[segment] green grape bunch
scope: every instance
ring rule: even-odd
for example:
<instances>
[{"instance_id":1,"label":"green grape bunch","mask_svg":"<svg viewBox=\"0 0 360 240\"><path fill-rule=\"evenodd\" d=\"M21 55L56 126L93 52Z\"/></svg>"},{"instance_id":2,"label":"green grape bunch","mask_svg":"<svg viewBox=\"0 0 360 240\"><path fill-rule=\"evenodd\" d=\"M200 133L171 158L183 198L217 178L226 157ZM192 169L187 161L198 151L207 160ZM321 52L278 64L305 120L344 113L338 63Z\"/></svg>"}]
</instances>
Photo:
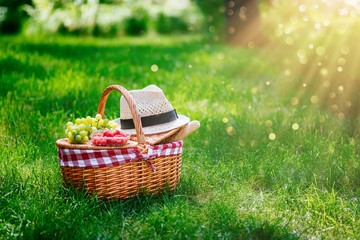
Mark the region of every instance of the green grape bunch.
<instances>
[{"instance_id":1,"label":"green grape bunch","mask_svg":"<svg viewBox=\"0 0 360 240\"><path fill-rule=\"evenodd\" d=\"M72 143L81 144L87 142L91 139L91 134L107 129L113 130L117 128L118 127L117 123L111 121L107 119L103 119L103 118L100 114L96 114L95 118L88 116L85 118L78 118L73 122L67 122L66 127L65 134L68 140L68 142Z\"/></svg>"}]
</instances>

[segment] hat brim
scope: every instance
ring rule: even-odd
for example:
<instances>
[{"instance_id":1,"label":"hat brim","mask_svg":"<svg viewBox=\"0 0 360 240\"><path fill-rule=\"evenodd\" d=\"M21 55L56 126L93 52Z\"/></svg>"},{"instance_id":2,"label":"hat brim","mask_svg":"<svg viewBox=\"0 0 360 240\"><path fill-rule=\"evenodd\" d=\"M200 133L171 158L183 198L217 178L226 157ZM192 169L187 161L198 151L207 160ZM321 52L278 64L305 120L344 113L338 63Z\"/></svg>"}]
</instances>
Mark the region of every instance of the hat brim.
<instances>
[{"instance_id":1,"label":"hat brim","mask_svg":"<svg viewBox=\"0 0 360 240\"><path fill-rule=\"evenodd\" d=\"M180 127L190 122L190 119L186 116L178 114L178 118L174 121L162 124L155 125L153 126L143 127L143 132L146 134L153 134L160 133L172 130ZM119 118L112 120L118 124L118 129L122 132L132 135L136 135L136 130L134 129L122 129L121 127L120 118Z\"/></svg>"}]
</instances>

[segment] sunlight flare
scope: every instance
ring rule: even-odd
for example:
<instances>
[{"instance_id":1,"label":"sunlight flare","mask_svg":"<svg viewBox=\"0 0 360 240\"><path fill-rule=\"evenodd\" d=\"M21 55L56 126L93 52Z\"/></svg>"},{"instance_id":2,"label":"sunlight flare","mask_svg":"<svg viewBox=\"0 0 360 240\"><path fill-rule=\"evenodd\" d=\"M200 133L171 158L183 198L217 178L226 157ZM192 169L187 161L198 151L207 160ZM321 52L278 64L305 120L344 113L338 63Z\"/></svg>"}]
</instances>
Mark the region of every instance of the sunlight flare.
<instances>
[{"instance_id":1,"label":"sunlight flare","mask_svg":"<svg viewBox=\"0 0 360 240\"><path fill-rule=\"evenodd\" d=\"M283 59L279 65L282 69L284 78L288 79L289 84L298 90L292 97L290 102L293 106L297 106L299 102L306 104L310 98L310 103L315 103L330 110L342 118L350 114L360 113L360 97L358 93L360 89L358 66L360 59L360 49L358 45L358 31L360 24L358 20L360 16L360 0L342 0L334 1L324 0L320 1L300 0L288 2L280 1L274 1L275 8L268 11L265 15L269 29L273 29L274 38L270 45L271 52L277 54L277 59ZM289 22L287 16L291 7L292 16ZM274 54L268 54L271 58ZM279 22L274 22L274 18ZM288 88L284 86L284 90Z\"/></svg>"}]
</instances>

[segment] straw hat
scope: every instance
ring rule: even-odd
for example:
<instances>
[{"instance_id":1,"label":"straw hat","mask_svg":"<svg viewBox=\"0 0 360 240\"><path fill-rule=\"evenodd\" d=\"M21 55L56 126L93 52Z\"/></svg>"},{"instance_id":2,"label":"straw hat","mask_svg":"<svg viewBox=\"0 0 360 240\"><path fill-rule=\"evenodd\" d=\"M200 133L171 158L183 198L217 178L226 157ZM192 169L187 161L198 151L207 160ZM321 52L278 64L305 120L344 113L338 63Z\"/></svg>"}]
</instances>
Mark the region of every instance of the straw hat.
<instances>
[{"instance_id":1,"label":"straw hat","mask_svg":"<svg viewBox=\"0 0 360 240\"><path fill-rule=\"evenodd\" d=\"M168 101L163 92L160 88L154 85L150 85L142 89L129 91L133 98L136 104L138 112L139 112L141 119L143 130L145 134L154 134L169 131L180 127L186 124L191 120L188 117L178 114L169 101ZM120 131L130 134L136 134L136 133L130 109L123 95L120 100L120 118L115 120L119 125Z\"/></svg>"}]
</instances>

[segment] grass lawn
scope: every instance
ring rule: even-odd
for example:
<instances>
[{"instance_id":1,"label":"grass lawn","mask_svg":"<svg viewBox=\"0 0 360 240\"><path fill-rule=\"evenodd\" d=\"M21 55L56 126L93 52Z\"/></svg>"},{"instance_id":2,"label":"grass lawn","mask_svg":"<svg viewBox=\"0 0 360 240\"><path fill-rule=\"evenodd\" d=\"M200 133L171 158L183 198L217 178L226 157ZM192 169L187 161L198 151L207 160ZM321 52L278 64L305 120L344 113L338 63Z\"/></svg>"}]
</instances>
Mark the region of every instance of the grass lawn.
<instances>
[{"instance_id":1,"label":"grass lawn","mask_svg":"<svg viewBox=\"0 0 360 240\"><path fill-rule=\"evenodd\" d=\"M297 90L281 77L282 69L274 63L276 56L272 49L234 48L205 42L198 38L182 37L171 37L159 39L139 38L106 39L57 37L34 39L18 37L0 37L0 239L43 239L356 239L360 234L359 206L360 184L358 118L341 118L311 102L296 102ZM95 116L100 95L105 87L116 83L130 89L139 89L153 83L161 87L178 112L201 122L201 128L185 140L180 184L174 193L158 196L138 197L125 201L106 202L76 192L63 186L57 158L56 140L64 137L65 123L75 117ZM107 101L106 118L113 119L119 116L119 94L113 92ZM150 70L153 64L159 66L157 71Z\"/></svg>"}]
</instances>

